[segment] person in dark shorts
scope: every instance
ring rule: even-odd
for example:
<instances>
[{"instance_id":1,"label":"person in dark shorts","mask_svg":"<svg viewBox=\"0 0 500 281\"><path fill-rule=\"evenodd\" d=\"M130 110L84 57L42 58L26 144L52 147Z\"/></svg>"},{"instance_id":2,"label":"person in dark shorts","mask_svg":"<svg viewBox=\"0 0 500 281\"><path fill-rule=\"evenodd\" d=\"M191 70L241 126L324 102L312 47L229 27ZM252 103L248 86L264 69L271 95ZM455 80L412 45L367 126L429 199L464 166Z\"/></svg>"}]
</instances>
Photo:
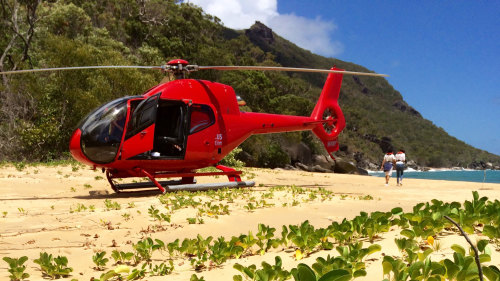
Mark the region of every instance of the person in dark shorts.
<instances>
[{"instance_id":1,"label":"person in dark shorts","mask_svg":"<svg viewBox=\"0 0 500 281\"><path fill-rule=\"evenodd\" d=\"M396 154L395 156L396 162L397 183L398 186L402 186L402 183L405 166L406 161L405 152L403 149L400 149Z\"/></svg>"}]
</instances>

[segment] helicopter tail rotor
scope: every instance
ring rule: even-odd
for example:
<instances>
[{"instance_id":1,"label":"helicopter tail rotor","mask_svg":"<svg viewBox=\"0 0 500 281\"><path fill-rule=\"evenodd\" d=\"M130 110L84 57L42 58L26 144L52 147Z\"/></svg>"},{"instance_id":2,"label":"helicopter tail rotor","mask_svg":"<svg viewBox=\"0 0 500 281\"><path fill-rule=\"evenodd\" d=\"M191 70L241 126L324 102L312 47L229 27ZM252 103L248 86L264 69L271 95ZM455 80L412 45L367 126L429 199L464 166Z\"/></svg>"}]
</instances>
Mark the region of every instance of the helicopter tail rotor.
<instances>
[{"instance_id":1,"label":"helicopter tail rotor","mask_svg":"<svg viewBox=\"0 0 500 281\"><path fill-rule=\"evenodd\" d=\"M334 158L332 153L339 149L339 145L337 140L340 133L345 128L345 119L338 102L343 75L342 70L334 67L331 70L335 72L329 74L326 81L318 101L311 115L314 120L316 120L317 124L313 131L323 143L327 151L333 159Z\"/></svg>"}]
</instances>

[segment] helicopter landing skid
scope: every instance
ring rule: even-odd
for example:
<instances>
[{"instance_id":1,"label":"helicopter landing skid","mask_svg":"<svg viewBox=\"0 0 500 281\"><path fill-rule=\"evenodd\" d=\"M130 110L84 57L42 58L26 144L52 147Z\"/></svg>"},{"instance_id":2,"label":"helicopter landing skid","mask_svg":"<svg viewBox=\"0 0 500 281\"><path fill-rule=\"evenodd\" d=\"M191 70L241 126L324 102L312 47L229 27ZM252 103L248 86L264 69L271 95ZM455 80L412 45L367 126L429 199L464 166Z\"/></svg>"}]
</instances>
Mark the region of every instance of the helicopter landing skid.
<instances>
[{"instance_id":1,"label":"helicopter landing skid","mask_svg":"<svg viewBox=\"0 0 500 281\"><path fill-rule=\"evenodd\" d=\"M209 190L214 189L227 188L250 187L255 185L255 181L242 181L240 176L242 172L226 166L219 165L214 166L222 172L198 172L182 173L160 172L156 172L152 174L140 168L133 169L138 173L146 177L150 180L149 182L118 184L113 179L124 177L112 175L109 171L106 171L106 176L113 190L118 193L124 190L156 187L164 194L170 191L177 191L181 190L196 191ZM194 178L196 176L219 176L222 175L227 175L229 182L198 184ZM181 177L181 180L157 181L157 178L173 178L175 177Z\"/></svg>"}]
</instances>

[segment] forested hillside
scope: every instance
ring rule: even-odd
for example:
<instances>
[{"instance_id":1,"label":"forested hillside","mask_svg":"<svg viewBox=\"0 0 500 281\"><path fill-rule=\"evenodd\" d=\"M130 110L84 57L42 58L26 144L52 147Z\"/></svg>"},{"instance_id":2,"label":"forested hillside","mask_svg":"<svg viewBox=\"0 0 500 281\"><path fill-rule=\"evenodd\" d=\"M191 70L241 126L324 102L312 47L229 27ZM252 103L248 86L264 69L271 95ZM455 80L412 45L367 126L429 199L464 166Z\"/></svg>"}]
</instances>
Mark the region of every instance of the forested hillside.
<instances>
[{"instance_id":1,"label":"forested hillside","mask_svg":"<svg viewBox=\"0 0 500 281\"><path fill-rule=\"evenodd\" d=\"M219 20L191 4L160 0L99 0L33 1L3 0L0 12L0 71L36 68L97 65L160 65L173 58L182 58L199 65L278 65L298 67L329 68L334 65L351 71L370 71L359 65L316 55L294 45L258 22L247 30L236 31L223 27ZM89 70L50 72L15 75L2 75L0 90L0 161L45 161L68 157L68 140L79 121L95 107L117 97L140 94L161 81L163 74L150 70ZM424 166L444 167L476 165L482 161L500 165L500 157L474 148L451 136L421 115L404 101L400 93L384 79L353 76L345 76L341 92L341 105L346 116L347 126L340 138L342 145L339 155L357 162L357 166L368 167L370 163L378 163L385 147L405 148L409 158ZM310 115L325 80L325 75L247 71L219 72L207 71L193 74L193 78L213 80L230 85L248 103L244 110L299 115ZM255 165L271 167L283 166L294 160L285 152L287 148L303 142L315 154L323 153L322 147L311 133L305 132L253 137L242 145L247 159Z\"/></svg>"}]
</instances>

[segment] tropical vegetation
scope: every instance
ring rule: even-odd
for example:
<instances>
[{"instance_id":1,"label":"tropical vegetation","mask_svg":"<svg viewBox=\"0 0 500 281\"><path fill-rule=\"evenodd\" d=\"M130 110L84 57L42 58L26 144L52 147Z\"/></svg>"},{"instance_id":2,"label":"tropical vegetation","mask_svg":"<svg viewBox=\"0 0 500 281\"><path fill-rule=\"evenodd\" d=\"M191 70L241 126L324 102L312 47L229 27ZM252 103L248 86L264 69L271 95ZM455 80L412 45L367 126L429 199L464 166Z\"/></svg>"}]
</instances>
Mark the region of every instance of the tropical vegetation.
<instances>
[{"instance_id":1,"label":"tropical vegetation","mask_svg":"<svg viewBox=\"0 0 500 281\"><path fill-rule=\"evenodd\" d=\"M247 30L232 30L223 26L218 18L207 14L200 8L188 2L172 0L131 1L127 0L80 0L36 1L2 0L0 12L0 71L53 67L101 65L160 65L173 58L182 58L199 65L279 65L297 67L329 68L333 65L355 71L370 71L360 65L331 58L321 57L296 46L258 22ZM141 94L163 78L161 73L148 70L129 69L107 70L103 69L36 73L19 75L2 75L0 87L0 159L11 161L45 161L68 158L67 148L69 137L82 118L98 105L121 96ZM344 78L340 102L347 119L347 127L341 136L342 154L357 161L379 162L384 141L397 148L404 147L409 158L424 166L466 166L473 162L485 162L500 163L500 157L477 149L449 135L443 130L424 118L403 100L402 95L384 79L350 76ZM305 115L310 114L325 80L324 75L246 71L221 72L207 71L194 74L193 78L215 80L232 86L249 104L241 109L250 111ZM242 150L252 156L256 165L268 167L284 166L292 160L282 149L288 145L303 142L315 153L323 153L323 148L312 134L308 132L253 137L242 145Z\"/></svg>"}]
</instances>

